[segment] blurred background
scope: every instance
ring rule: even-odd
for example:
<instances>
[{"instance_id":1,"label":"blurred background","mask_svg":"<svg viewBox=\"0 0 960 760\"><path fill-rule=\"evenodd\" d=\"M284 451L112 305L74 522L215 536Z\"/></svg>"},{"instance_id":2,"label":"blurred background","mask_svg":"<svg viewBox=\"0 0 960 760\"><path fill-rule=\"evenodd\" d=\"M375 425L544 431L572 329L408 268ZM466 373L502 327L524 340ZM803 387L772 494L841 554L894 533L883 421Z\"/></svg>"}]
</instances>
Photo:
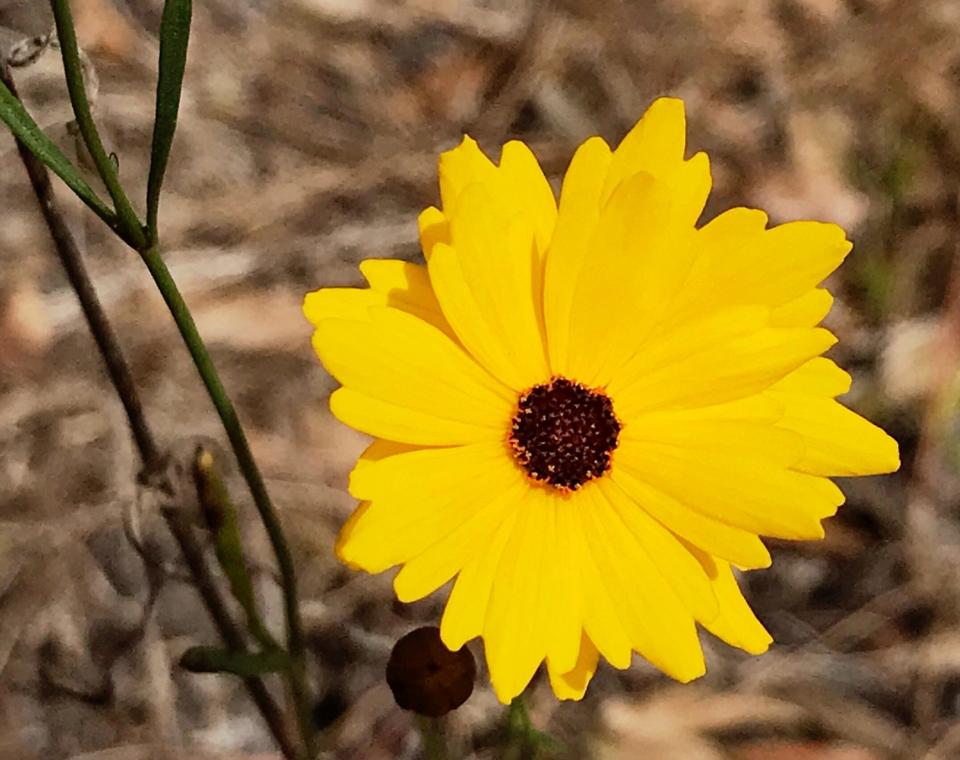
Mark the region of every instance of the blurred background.
<instances>
[{"instance_id":1,"label":"blurred background","mask_svg":"<svg viewBox=\"0 0 960 760\"><path fill-rule=\"evenodd\" d=\"M768 655L748 659L704 634L710 673L696 684L678 687L639 661L625 673L602 666L583 703L557 704L540 678L529 693L533 720L563 742L566 758L673 760L861 760L960 758L960 417L957 413L960 304L958 189L960 182L960 1L944 0L198 0L179 130L160 214L165 253L238 406L295 548L318 693L316 720L335 734L338 758L415 758L421 750L410 717L394 705L382 675L391 645L402 633L439 615L440 598L405 607L394 601L389 578L355 575L337 564L330 549L349 508L344 476L365 441L332 421L324 401L332 386L312 354L300 304L307 289L360 282L356 264L364 257L419 257L415 215L437 199L435 157L469 131L494 158L507 138L527 140L557 182L575 145L594 133L616 143L658 94L681 96L687 103L690 148L711 153L715 188L705 219L732 205L762 206L776 222L809 217L838 222L855 242L854 252L830 284L838 299L826 323L841 339L834 355L856 378L846 402L889 430L900 442L904 465L899 474L842 483L849 500L820 544L776 544L774 567L747 576L748 597L778 642ZM0 136L0 759L273 760L271 741L242 690L227 677L189 675L173 666L184 649L216 638L157 515L133 487L137 464L122 413L56 258L9 135ZM154 427L174 452L191 452L196 440L220 441L223 434L182 345L140 262L64 191L63 198L100 293L130 358ZM73 0L79 32L98 82L95 108L126 185L142 198L152 120L160 0ZM56 52L14 72L34 116L69 150L73 142ZM482 675L472 699L448 720L453 757L494 757L501 713ZM7 56L52 27L46 2L0 0L0 48ZM252 510L243 503L264 602L279 623L280 605Z\"/></svg>"}]
</instances>

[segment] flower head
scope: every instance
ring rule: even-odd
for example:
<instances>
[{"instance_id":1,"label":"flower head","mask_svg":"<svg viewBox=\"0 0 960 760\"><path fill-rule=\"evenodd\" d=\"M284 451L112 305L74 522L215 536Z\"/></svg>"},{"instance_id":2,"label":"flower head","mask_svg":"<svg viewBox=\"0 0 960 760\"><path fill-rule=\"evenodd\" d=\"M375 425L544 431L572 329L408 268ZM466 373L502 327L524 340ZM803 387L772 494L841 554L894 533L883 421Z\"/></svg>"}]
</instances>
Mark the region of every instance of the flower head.
<instances>
[{"instance_id":1,"label":"flower head","mask_svg":"<svg viewBox=\"0 0 960 760\"><path fill-rule=\"evenodd\" d=\"M712 181L705 153L686 159L684 109L677 99L656 101L615 150L591 137L574 153L557 201L533 154L519 141L504 145L499 164L492 163L469 137L439 160L441 207L424 210L419 221L426 266L387 259L362 262L368 289L324 289L307 295L304 312L316 327L314 346L324 365L342 385L331 397L332 412L343 422L376 438L351 473L349 489L361 504L343 529L336 551L344 562L374 574L400 564L394 587L401 601L418 600L454 580L441 624L442 642L453 651L481 636L495 692L505 702L519 694L544 661L558 697L581 698L602 654L615 668L627 668L634 650L673 678L687 682L705 671L697 624L734 646L759 654L772 642L740 593L732 568L756 569L771 563L761 537L816 540L844 497L828 476L868 475L898 469L898 446L884 432L834 400L849 389L850 376L822 355L836 339L818 324L832 305L830 293L818 287L851 250L843 231L835 225L797 221L768 229L764 212L736 207L697 227Z\"/></svg>"}]
</instances>

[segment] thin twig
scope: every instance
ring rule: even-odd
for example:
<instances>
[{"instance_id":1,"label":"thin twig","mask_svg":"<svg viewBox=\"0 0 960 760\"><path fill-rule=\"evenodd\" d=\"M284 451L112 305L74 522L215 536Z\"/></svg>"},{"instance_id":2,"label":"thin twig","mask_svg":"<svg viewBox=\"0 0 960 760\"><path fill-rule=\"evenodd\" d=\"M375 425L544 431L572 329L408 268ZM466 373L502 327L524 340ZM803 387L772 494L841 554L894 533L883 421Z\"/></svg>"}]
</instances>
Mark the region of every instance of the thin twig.
<instances>
[{"instance_id":1,"label":"thin twig","mask_svg":"<svg viewBox=\"0 0 960 760\"><path fill-rule=\"evenodd\" d=\"M18 150L61 262L76 293L86 320L109 373L110 379L124 407L145 472L155 472L161 468L163 459L144 414L132 377L116 336L99 302L94 286L88 275L78 247L57 204L46 167L18 140ZM246 650L244 635L233 619L221 594L201 548L181 513L172 509L163 510L164 517L184 556L196 586L225 643L238 650ZM244 683L279 747L286 758L296 758L298 754L295 744L289 736L283 714L261 679L247 678ZM5 61L0 60L0 79L16 97L16 87Z\"/></svg>"},{"instance_id":2,"label":"thin twig","mask_svg":"<svg viewBox=\"0 0 960 760\"><path fill-rule=\"evenodd\" d=\"M47 168L18 140L17 147L54 243L55 248L72 288L76 293L111 380L124 407L135 442L145 465L158 462L161 457L154 438L149 429L131 374L120 349L118 340L100 304L95 290L86 272L79 249L57 205ZM5 62L0 59L0 78L15 97L19 98L15 83Z\"/></svg>"}]
</instances>

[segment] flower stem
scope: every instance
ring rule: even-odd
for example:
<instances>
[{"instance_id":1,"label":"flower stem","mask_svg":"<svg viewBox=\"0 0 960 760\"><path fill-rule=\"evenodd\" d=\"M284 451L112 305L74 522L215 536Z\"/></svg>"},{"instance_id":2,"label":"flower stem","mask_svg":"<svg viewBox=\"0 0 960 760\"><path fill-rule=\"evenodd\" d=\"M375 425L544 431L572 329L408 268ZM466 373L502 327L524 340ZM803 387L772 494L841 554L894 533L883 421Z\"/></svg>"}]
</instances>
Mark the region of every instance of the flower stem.
<instances>
[{"instance_id":1,"label":"flower stem","mask_svg":"<svg viewBox=\"0 0 960 760\"><path fill-rule=\"evenodd\" d=\"M504 760L529 760L540 757L551 756L560 749L560 744L548 734L540 731L534 727L529 714L524 696L521 694L514 699L507 709L505 749L503 755Z\"/></svg>"},{"instance_id":2,"label":"flower stem","mask_svg":"<svg viewBox=\"0 0 960 760\"><path fill-rule=\"evenodd\" d=\"M66 82L73 110L80 133L99 174L112 198L118 218L119 232L127 243L136 249L142 249L147 241L141 224L120 183L114 162L106 152L94 121L84 82L83 67L78 46L75 28L68 0L50 0L55 22L64 67Z\"/></svg>"},{"instance_id":3,"label":"flower stem","mask_svg":"<svg viewBox=\"0 0 960 760\"><path fill-rule=\"evenodd\" d=\"M50 0L55 20L70 100L81 136L114 203L117 217L117 232L126 243L139 252L170 311L220 418L263 523L277 561L283 592L287 634L287 649L291 664L286 673L302 739L304 760L312 760L316 753L316 733L313 729L311 700L307 683L305 645L299 609L295 566L281 526L235 410L214 366L190 312L158 251L155 232L148 236L122 187L113 159L107 154L93 118L84 80L84 71L69 0ZM148 460L156 454L155 444L143 432L147 429L137 421L138 408L128 409L138 446L148 452Z\"/></svg>"},{"instance_id":4,"label":"flower stem","mask_svg":"<svg viewBox=\"0 0 960 760\"><path fill-rule=\"evenodd\" d=\"M511 735L516 736L526 736L531 732L532 725L524 696L521 694L512 700L508 708L508 729Z\"/></svg>"},{"instance_id":5,"label":"flower stem","mask_svg":"<svg viewBox=\"0 0 960 760\"><path fill-rule=\"evenodd\" d=\"M40 161L18 140L18 150L62 265L66 272L114 387L125 409L130 428L145 472L160 467L163 457L150 428L128 365L116 335L100 302L94 285L85 266L80 250L56 201L48 172ZM225 643L238 650L246 648L243 632L235 623L204 557L203 550L180 511L166 509L163 514L184 555L198 590ZM243 681L284 756L292 759L296 757L295 743L290 737L281 711L261 678L252 676ZM0 59L0 81L17 97L16 86L4 62Z\"/></svg>"},{"instance_id":6,"label":"flower stem","mask_svg":"<svg viewBox=\"0 0 960 760\"><path fill-rule=\"evenodd\" d=\"M424 750L424 757L428 760L448 760L448 754L441 727L440 719L427 717L418 715L416 720Z\"/></svg>"},{"instance_id":7,"label":"flower stem","mask_svg":"<svg viewBox=\"0 0 960 760\"><path fill-rule=\"evenodd\" d=\"M291 659L291 666L288 674L291 693L297 709L297 716L302 738L309 757L315 754L315 732L313 728L309 692L307 687L304 637L298 602L297 578L292 556L279 520L235 409L225 389L188 308L164 261L156 248L150 248L140 254L171 313L198 372L218 413L264 526L277 561L283 592L287 634L287 649Z\"/></svg>"}]
</instances>

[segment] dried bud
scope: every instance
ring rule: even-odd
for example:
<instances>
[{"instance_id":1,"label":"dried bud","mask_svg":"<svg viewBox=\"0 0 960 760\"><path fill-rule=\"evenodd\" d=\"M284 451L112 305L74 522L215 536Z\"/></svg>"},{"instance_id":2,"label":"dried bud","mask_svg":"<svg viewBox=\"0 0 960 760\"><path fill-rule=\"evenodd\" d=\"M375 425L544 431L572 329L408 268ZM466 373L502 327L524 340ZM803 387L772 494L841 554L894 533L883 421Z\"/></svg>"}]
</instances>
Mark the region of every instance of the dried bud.
<instances>
[{"instance_id":1,"label":"dried bud","mask_svg":"<svg viewBox=\"0 0 960 760\"><path fill-rule=\"evenodd\" d=\"M472 693L476 672L474 658L466 646L454 653L447 649L441 640L438 627L420 627L402 637L394 646L386 670L387 681L399 706L427 717L440 717L462 705Z\"/></svg>"}]
</instances>

